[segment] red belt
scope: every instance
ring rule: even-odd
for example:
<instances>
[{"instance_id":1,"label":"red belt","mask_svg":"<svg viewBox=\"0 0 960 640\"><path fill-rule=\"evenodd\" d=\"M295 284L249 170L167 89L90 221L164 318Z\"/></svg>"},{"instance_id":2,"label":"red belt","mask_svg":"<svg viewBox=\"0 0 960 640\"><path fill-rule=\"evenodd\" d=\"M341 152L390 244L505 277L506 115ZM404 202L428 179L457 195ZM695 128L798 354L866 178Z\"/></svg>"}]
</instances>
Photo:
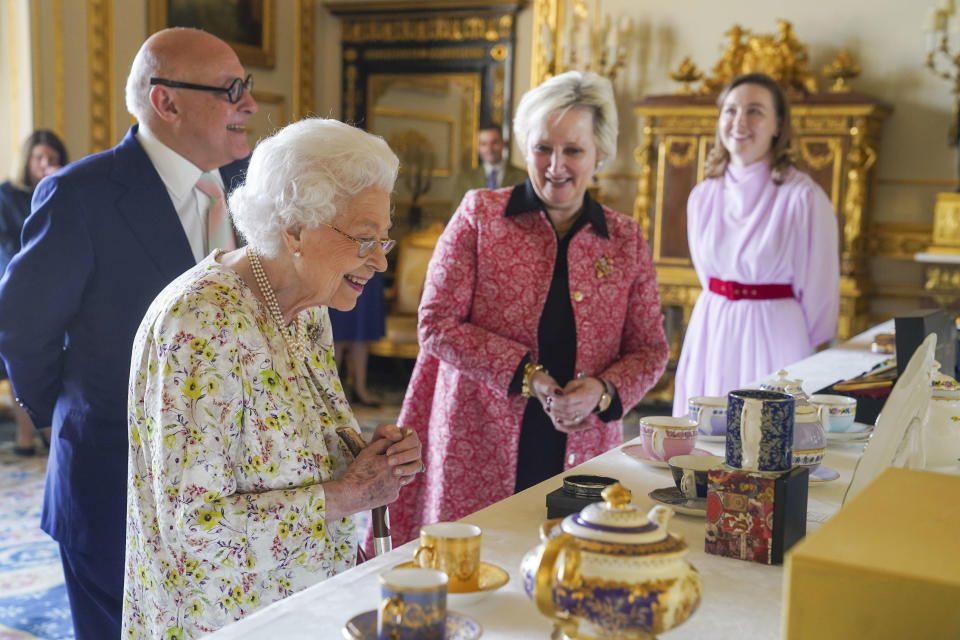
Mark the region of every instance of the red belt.
<instances>
[{"instance_id":1,"label":"red belt","mask_svg":"<svg viewBox=\"0 0 960 640\"><path fill-rule=\"evenodd\" d=\"M709 290L732 300L746 299L757 300L788 298L794 298L792 284L744 284L732 281L725 281L710 277L709 284Z\"/></svg>"}]
</instances>

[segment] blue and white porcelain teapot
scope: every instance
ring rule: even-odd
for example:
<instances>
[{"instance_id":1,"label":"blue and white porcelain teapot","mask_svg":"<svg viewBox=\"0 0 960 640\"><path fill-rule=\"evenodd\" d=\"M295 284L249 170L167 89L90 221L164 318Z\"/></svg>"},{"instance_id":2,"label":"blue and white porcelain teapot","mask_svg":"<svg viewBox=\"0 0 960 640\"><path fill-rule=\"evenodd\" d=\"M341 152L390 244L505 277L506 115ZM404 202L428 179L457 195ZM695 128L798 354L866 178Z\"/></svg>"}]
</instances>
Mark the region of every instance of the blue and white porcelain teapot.
<instances>
[{"instance_id":1,"label":"blue and white porcelain teapot","mask_svg":"<svg viewBox=\"0 0 960 640\"><path fill-rule=\"evenodd\" d=\"M631 503L631 492L617 482L601 492L604 501L588 505L582 512L544 523L541 527L542 544L526 554L521 563L524 589L543 615L548 616L567 639L600 638L646 639L683 623L697 608L701 600L702 578L686 559L687 545L682 539L668 532L667 526L674 511L660 504L646 513Z\"/></svg>"}]
</instances>

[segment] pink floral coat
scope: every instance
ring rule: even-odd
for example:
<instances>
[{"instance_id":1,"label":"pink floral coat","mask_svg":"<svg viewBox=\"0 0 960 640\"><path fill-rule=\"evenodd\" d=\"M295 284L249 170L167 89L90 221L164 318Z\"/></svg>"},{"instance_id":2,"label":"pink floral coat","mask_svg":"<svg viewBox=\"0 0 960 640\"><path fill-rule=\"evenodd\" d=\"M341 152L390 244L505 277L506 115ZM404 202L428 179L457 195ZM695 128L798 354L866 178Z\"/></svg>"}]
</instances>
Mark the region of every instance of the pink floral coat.
<instances>
[{"instance_id":1,"label":"pink floral coat","mask_svg":"<svg viewBox=\"0 0 960 640\"><path fill-rule=\"evenodd\" d=\"M504 212L513 188L471 191L467 194L439 240L429 266L419 316L420 352L398 422L416 430L425 448L426 472L405 488L390 509L393 543L400 544L417 537L421 523L456 520L513 494L519 436L526 399L507 391L522 359L528 352L536 363L538 323L545 304L555 264L558 239L546 214L538 210L505 217ZM630 409L653 386L663 372L668 357L657 284L649 250L636 221L607 208L603 211L609 238L605 238L589 223L572 238L568 250L569 286L577 333L576 371L586 376L601 376L616 387L624 407ZM587 418L594 428L567 436L565 464L567 469L610 449L623 441L621 420L604 423L592 415Z\"/></svg>"}]
</instances>

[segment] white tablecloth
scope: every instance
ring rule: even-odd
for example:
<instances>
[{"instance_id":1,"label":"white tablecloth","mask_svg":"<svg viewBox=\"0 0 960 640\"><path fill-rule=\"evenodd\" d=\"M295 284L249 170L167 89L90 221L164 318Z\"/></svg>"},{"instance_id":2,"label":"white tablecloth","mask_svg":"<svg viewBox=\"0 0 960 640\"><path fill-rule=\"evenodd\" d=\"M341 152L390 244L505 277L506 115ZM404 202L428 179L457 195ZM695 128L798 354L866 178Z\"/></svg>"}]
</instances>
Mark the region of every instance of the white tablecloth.
<instances>
[{"instance_id":1,"label":"white tablecloth","mask_svg":"<svg viewBox=\"0 0 960 640\"><path fill-rule=\"evenodd\" d=\"M699 610L686 623L660 636L665 640L727 638L771 640L780 636L783 568L708 555L703 551L704 519L676 514L669 529L685 537L690 547L689 559L704 577L704 594ZM549 638L551 626L522 591L519 569L522 556L538 544L538 527L546 518L545 495L562 484L558 476L463 519L483 528L482 560L502 567L511 575L508 584L479 602L466 606L450 607L477 620L484 626L483 639ZM410 560L417 545L414 541L264 609L208 637L218 640L277 638L288 640L342 637L341 630L348 618L378 606L379 594L378 575L386 569ZM788 368L789 377L802 379L808 392L867 370L884 358L868 350L873 333L892 330L892 321L874 328L849 342L817 354ZM673 486L669 470L653 467L628 457L618 447L563 474L589 473L616 477L633 492L634 503L647 507L655 504L646 494L656 488ZM808 502L808 531L840 509L845 489L864 444L829 445L824 464L840 472L839 480L810 484ZM697 446L723 456L723 443L701 443Z\"/></svg>"}]
</instances>

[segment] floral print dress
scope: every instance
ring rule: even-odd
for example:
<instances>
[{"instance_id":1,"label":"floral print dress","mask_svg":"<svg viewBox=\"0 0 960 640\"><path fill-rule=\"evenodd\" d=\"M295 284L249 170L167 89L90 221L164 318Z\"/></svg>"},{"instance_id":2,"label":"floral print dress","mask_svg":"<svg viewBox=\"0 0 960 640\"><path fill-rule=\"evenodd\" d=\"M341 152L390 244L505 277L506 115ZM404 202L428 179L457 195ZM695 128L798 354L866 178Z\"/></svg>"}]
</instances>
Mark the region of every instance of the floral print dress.
<instances>
[{"instance_id":1,"label":"floral print dress","mask_svg":"<svg viewBox=\"0 0 960 640\"><path fill-rule=\"evenodd\" d=\"M323 483L340 477L352 459L335 434L337 426L358 427L343 394L333 357L331 332L326 307L309 308L298 317L308 354L305 362L295 363L278 328L241 278L211 255L166 287L152 303L138 331L133 347L128 406L129 446L127 536L123 614L124 638L198 638L273 602L353 566L357 546L353 518L326 520Z\"/></svg>"}]
</instances>

